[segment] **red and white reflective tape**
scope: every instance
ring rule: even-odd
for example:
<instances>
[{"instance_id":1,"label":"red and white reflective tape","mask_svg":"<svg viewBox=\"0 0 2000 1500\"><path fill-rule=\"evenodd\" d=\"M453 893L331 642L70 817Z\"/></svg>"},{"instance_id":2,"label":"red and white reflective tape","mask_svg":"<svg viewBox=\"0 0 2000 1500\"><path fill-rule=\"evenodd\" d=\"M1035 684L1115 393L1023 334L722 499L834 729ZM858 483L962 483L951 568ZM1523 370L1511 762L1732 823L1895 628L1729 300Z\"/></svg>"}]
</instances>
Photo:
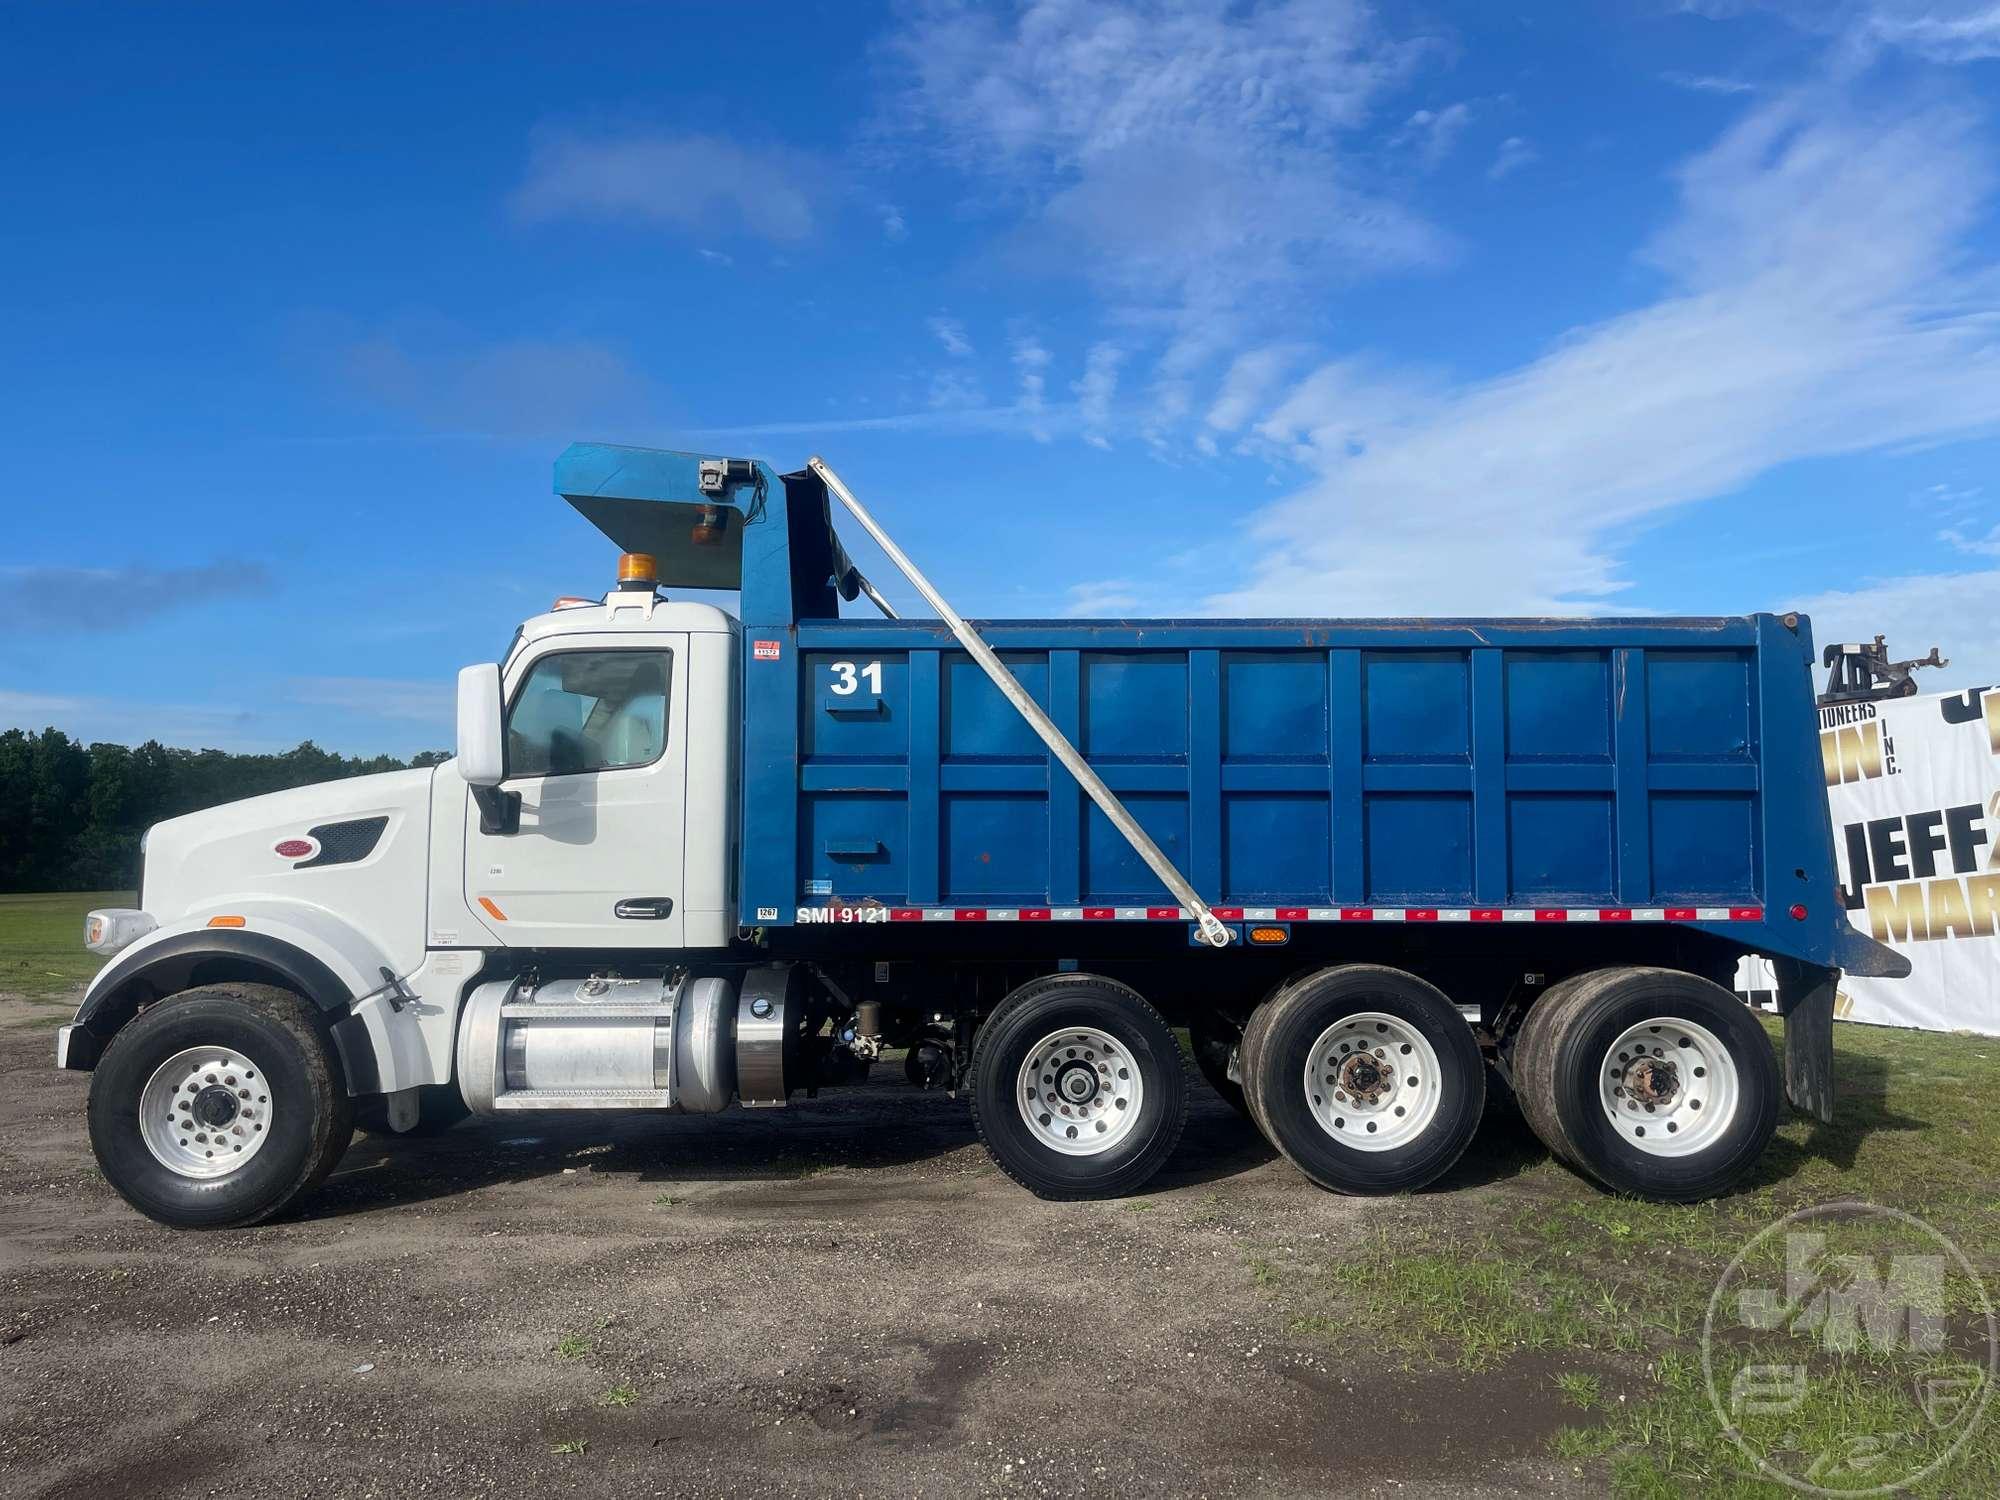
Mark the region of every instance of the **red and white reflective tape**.
<instances>
[{"instance_id":1,"label":"red and white reflective tape","mask_svg":"<svg viewBox=\"0 0 2000 1500\"><path fill-rule=\"evenodd\" d=\"M1518 922L1529 923L1670 922L1763 922L1764 908L1756 906L1682 907L1334 907L1288 906L1252 907L1217 906L1210 909L1222 921L1325 923L1330 922ZM1189 922L1193 917L1186 908L1149 906L1014 907L896 906L867 902L797 908L801 922L891 921L896 922L1033 922L1052 921Z\"/></svg>"}]
</instances>

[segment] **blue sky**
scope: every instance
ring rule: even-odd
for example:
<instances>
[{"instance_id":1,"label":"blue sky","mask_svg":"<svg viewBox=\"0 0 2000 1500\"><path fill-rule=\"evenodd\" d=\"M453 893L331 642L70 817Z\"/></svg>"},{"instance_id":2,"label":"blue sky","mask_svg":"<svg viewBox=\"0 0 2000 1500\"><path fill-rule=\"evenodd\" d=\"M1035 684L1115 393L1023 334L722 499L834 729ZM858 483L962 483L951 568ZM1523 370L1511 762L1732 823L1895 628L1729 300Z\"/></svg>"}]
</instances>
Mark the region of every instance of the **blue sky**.
<instances>
[{"instance_id":1,"label":"blue sky","mask_svg":"<svg viewBox=\"0 0 2000 1500\"><path fill-rule=\"evenodd\" d=\"M1937 687L2000 680L2000 227L1995 215L2000 9L1989 0L1371 6L1282 4L365 7L9 7L0 18L6 212L0 215L0 427L12 440L0 549L0 724L57 725L88 739L401 752L447 744L454 670L497 653L520 616L608 581L609 548L549 492L551 459L578 436L766 457L783 468L823 451L967 614L1714 613L1809 607L1823 640L1881 630L1909 654L1944 647Z\"/></svg>"}]
</instances>

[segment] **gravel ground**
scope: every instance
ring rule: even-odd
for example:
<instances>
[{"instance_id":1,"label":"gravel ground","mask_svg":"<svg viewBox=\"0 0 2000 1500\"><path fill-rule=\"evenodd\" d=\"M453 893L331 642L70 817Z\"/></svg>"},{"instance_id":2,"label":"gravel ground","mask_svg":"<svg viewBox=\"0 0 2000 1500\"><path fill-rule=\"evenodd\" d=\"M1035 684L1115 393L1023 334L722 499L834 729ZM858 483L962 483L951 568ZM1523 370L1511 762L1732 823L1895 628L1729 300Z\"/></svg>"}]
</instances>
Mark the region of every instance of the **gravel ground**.
<instances>
[{"instance_id":1,"label":"gravel ground","mask_svg":"<svg viewBox=\"0 0 2000 1500\"><path fill-rule=\"evenodd\" d=\"M0 999L0 1493L8 1496L597 1494L683 1496L1552 1494L1585 1488L1545 1447L1563 1414L1525 1383L1382 1367L1297 1337L1251 1272L1257 1256L1299 1249L1326 1256L1365 1231L1376 1209L1313 1189L1200 1084L1181 1151L1143 1196L1121 1202L1048 1205L1019 1190L986 1161L963 1102L912 1091L888 1065L877 1082L776 1111L689 1118L526 1117L469 1123L434 1141L357 1139L334 1178L292 1218L256 1230L194 1234L157 1227L124 1205L97 1174L84 1135L85 1076L53 1072L50 1008ZM1477 1143L1449 1193L1403 1201L1399 1211L1469 1213L1498 1186Z\"/></svg>"}]
</instances>

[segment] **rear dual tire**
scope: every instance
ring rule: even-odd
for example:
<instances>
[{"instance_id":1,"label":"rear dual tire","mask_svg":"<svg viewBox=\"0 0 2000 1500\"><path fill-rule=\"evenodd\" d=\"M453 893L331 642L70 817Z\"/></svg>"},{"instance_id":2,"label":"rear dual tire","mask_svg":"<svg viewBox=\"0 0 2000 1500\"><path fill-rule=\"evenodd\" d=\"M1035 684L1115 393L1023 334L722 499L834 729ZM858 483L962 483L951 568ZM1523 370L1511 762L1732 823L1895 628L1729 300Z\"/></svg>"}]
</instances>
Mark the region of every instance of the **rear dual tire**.
<instances>
[{"instance_id":1,"label":"rear dual tire","mask_svg":"<svg viewBox=\"0 0 2000 1500\"><path fill-rule=\"evenodd\" d=\"M1737 997L1710 981L1676 970L1634 967L1593 971L1560 982L1532 1006L1512 1046L1512 1069L1521 1112L1554 1157L1607 1189L1659 1201L1693 1202L1727 1192L1751 1170L1775 1132L1782 1086L1772 1046L1755 1017Z\"/></svg>"},{"instance_id":2,"label":"rear dual tire","mask_svg":"<svg viewBox=\"0 0 2000 1500\"><path fill-rule=\"evenodd\" d=\"M1436 1180L1458 1160L1479 1126L1485 1094L1485 1067L1471 1029L1443 993L1414 975L1381 965L1350 965L1320 971L1285 985L1257 1009L1245 1030L1238 1061L1250 1114L1273 1145L1316 1184L1348 1195L1414 1191Z\"/></svg>"}]
</instances>

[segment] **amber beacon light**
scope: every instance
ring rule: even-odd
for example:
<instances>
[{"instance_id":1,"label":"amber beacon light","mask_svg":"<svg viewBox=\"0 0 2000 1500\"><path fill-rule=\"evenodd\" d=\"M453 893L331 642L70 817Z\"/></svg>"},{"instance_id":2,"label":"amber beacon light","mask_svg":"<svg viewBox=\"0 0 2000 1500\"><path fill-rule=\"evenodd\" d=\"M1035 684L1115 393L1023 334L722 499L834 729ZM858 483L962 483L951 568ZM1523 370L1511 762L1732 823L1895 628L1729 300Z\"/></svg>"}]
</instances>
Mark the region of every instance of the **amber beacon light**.
<instances>
[{"instance_id":1,"label":"amber beacon light","mask_svg":"<svg viewBox=\"0 0 2000 1500\"><path fill-rule=\"evenodd\" d=\"M651 589L657 584L658 571L655 558L650 554L628 552L621 554L618 567L618 582L622 589Z\"/></svg>"}]
</instances>

